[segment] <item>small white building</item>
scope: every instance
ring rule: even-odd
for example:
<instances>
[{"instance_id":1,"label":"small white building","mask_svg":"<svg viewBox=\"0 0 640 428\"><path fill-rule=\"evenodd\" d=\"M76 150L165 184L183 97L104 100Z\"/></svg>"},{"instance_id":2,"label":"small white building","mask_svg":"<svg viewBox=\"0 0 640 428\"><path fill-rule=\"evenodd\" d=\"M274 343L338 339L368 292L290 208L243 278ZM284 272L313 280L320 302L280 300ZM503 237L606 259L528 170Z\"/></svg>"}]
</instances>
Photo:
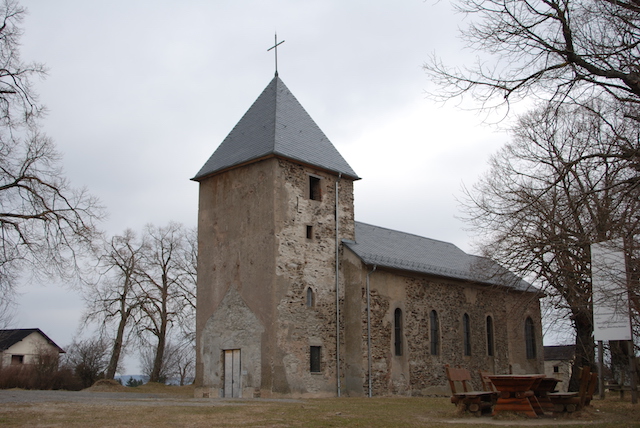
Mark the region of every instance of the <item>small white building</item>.
<instances>
[{"instance_id":1,"label":"small white building","mask_svg":"<svg viewBox=\"0 0 640 428\"><path fill-rule=\"evenodd\" d=\"M34 364L36 361L37 356L48 352L65 353L65 351L61 348L39 329L18 329L0 330L0 350L1 354L0 363L0 367L6 367L12 365Z\"/></svg>"},{"instance_id":2,"label":"small white building","mask_svg":"<svg viewBox=\"0 0 640 428\"><path fill-rule=\"evenodd\" d=\"M560 345L556 346L544 346L544 361L545 375L549 377L553 377L561 380L562 382L558 384L557 389L563 392L567 392L571 375L572 367L575 356L575 345Z\"/></svg>"}]
</instances>

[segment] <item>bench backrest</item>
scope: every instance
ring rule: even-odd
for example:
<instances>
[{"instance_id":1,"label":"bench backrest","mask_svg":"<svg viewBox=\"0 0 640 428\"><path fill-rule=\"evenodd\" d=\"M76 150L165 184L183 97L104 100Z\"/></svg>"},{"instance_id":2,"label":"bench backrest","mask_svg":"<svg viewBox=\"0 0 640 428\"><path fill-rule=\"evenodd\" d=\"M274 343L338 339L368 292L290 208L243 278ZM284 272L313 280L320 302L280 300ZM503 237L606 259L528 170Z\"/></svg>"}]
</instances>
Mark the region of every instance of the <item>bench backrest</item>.
<instances>
[{"instance_id":1,"label":"bench backrest","mask_svg":"<svg viewBox=\"0 0 640 428\"><path fill-rule=\"evenodd\" d=\"M445 371L451 388L452 394L460 393L462 391L457 391L456 382L459 382L462 386L464 392L470 392L469 386L466 383L471 381L471 375L469 370L463 368L457 367L451 367L447 364L445 367Z\"/></svg>"},{"instance_id":2,"label":"bench backrest","mask_svg":"<svg viewBox=\"0 0 640 428\"><path fill-rule=\"evenodd\" d=\"M578 394L580 406L588 405L591 400L596 387L598 382L598 376L597 372L591 373L591 370L589 366L583 366L580 370L579 379L580 377L580 382Z\"/></svg>"},{"instance_id":3,"label":"bench backrest","mask_svg":"<svg viewBox=\"0 0 640 428\"><path fill-rule=\"evenodd\" d=\"M591 374L588 387L586 393L584 397L581 401L584 406L588 406L590 403L592 399L598 383L598 373L594 372L595 373L591 373Z\"/></svg>"},{"instance_id":4,"label":"bench backrest","mask_svg":"<svg viewBox=\"0 0 640 428\"><path fill-rule=\"evenodd\" d=\"M483 391L496 392L497 390L489 377L492 373L488 371L482 370L477 371L479 372L480 378L482 383Z\"/></svg>"}]
</instances>

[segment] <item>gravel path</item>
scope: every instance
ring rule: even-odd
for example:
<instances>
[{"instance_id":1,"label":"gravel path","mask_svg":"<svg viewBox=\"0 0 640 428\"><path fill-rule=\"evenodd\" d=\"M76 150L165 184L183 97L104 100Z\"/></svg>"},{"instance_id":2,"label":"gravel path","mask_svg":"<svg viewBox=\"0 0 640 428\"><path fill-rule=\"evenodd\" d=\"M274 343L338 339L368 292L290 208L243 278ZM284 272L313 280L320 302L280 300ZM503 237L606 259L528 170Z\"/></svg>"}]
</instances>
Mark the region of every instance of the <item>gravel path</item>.
<instances>
[{"instance_id":1,"label":"gravel path","mask_svg":"<svg viewBox=\"0 0 640 428\"><path fill-rule=\"evenodd\" d=\"M298 400L288 399L235 399L178 397L162 394L140 393L84 391L51 391L11 389L9 390L0 390L0 404L28 404L53 402L118 405L134 405L191 406L209 406L242 405L248 402L264 401L299 402Z\"/></svg>"}]
</instances>

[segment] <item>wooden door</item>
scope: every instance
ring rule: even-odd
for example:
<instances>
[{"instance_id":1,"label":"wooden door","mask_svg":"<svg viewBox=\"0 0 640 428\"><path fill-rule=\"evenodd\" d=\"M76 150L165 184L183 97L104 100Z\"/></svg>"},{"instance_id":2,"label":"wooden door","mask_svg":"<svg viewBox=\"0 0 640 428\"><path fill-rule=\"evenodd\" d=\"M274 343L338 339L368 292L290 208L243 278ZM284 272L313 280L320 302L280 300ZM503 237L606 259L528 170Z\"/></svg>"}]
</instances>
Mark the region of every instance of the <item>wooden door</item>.
<instances>
[{"instance_id":1,"label":"wooden door","mask_svg":"<svg viewBox=\"0 0 640 428\"><path fill-rule=\"evenodd\" d=\"M240 349L224 350L224 397L233 398L241 398L241 384L240 380L241 372Z\"/></svg>"}]
</instances>

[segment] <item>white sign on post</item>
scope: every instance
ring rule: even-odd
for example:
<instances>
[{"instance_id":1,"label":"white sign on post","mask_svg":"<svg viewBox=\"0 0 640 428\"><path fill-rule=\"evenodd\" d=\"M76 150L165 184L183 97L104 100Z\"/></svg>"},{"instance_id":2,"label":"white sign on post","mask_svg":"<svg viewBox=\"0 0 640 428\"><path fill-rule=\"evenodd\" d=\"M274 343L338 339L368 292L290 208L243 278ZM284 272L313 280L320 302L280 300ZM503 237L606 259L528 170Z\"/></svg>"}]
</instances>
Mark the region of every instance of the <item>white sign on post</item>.
<instances>
[{"instance_id":1,"label":"white sign on post","mask_svg":"<svg viewBox=\"0 0 640 428\"><path fill-rule=\"evenodd\" d=\"M623 243L621 239L608 241L591 245L592 289L594 336L595 341L632 340L630 319L625 257L623 249Z\"/></svg>"}]
</instances>

